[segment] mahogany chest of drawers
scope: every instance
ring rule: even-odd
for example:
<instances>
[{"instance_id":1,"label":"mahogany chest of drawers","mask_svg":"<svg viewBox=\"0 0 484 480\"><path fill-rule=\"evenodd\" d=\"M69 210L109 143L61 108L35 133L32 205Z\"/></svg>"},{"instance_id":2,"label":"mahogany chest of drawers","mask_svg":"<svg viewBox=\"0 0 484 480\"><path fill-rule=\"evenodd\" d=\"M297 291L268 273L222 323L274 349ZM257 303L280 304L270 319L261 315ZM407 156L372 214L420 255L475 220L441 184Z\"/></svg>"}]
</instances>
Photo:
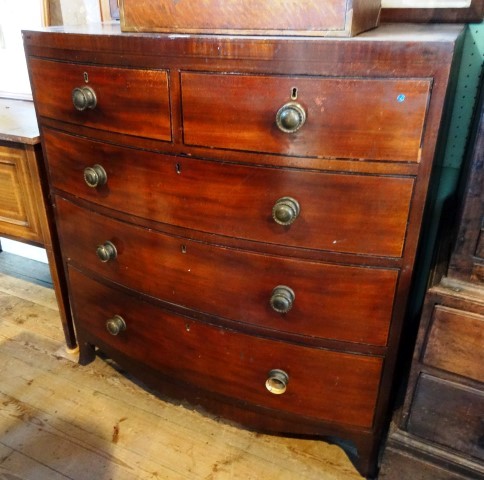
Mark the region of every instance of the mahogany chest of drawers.
<instances>
[{"instance_id":1,"label":"mahogany chest of drawers","mask_svg":"<svg viewBox=\"0 0 484 480\"><path fill-rule=\"evenodd\" d=\"M336 436L354 443L358 451L354 461L364 476L375 474L378 448L385 428L395 364L420 229L444 108L459 50L461 27L384 27L352 39L271 38L127 34L107 26L97 29L52 29L24 32L25 46L48 172L80 349L80 363L91 361L97 347L126 368L159 389L184 398L249 427L276 433Z\"/></svg>"}]
</instances>

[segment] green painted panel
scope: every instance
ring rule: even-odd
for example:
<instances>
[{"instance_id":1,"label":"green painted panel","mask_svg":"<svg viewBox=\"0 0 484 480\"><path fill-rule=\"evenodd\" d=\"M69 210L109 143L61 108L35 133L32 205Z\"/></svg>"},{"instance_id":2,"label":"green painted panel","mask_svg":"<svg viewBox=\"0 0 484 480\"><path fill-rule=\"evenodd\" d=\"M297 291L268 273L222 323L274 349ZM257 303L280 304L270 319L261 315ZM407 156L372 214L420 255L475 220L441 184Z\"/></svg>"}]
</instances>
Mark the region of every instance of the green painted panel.
<instances>
[{"instance_id":1,"label":"green painted panel","mask_svg":"<svg viewBox=\"0 0 484 480\"><path fill-rule=\"evenodd\" d=\"M484 55L484 23L479 24L469 24L466 33L462 55L461 65L458 80L447 145L444 160L444 166L459 169L462 161L469 133L469 129L476 99L482 67Z\"/></svg>"}]
</instances>

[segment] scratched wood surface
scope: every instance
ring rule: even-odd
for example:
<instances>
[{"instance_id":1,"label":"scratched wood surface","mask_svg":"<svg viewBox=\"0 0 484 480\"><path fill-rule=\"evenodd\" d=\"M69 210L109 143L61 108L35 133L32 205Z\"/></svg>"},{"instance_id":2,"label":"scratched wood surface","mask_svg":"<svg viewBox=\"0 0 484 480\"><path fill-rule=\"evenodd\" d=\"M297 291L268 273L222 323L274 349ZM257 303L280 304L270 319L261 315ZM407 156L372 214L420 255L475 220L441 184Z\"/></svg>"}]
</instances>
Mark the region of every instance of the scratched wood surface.
<instances>
[{"instance_id":1,"label":"scratched wood surface","mask_svg":"<svg viewBox=\"0 0 484 480\"><path fill-rule=\"evenodd\" d=\"M0 253L0 480L146 480L157 479L170 480L187 479L220 480L224 479L263 480L277 479L288 480L348 480L361 478L340 448L323 442L261 435L228 425L186 407L158 398L121 372L106 359L97 358L95 362L85 367L78 366L76 357L66 353L53 290L19 275L10 267L1 261L8 254Z\"/></svg>"}]
</instances>

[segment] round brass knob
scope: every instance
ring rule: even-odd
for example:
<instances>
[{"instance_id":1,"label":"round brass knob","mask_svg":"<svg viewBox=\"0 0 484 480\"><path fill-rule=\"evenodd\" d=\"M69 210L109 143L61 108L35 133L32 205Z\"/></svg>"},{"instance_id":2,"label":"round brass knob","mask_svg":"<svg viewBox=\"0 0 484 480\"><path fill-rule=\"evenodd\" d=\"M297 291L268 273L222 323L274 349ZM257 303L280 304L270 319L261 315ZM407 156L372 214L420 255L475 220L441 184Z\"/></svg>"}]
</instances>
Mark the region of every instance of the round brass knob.
<instances>
[{"instance_id":1,"label":"round brass knob","mask_svg":"<svg viewBox=\"0 0 484 480\"><path fill-rule=\"evenodd\" d=\"M282 132L289 133L293 133L299 130L304 124L306 120L306 113L303 107L299 103L295 102L288 102L279 109L276 115L276 123L278 127Z\"/></svg>"},{"instance_id":2,"label":"round brass knob","mask_svg":"<svg viewBox=\"0 0 484 480\"><path fill-rule=\"evenodd\" d=\"M114 315L114 316L106 321L106 326L107 330L111 335L115 336L122 332L126 330L127 326L125 321L122 317L118 315Z\"/></svg>"},{"instance_id":3,"label":"round brass knob","mask_svg":"<svg viewBox=\"0 0 484 480\"><path fill-rule=\"evenodd\" d=\"M293 306L295 298L295 294L293 290L289 287L283 285L279 285L273 289L270 301L270 305L275 312L282 313L286 313L290 311Z\"/></svg>"},{"instance_id":4,"label":"round brass knob","mask_svg":"<svg viewBox=\"0 0 484 480\"><path fill-rule=\"evenodd\" d=\"M95 93L92 88L87 86L82 86L84 87L74 88L72 92L72 101L75 108L79 111L83 111L87 109L94 109L97 104L97 98Z\"/></svg>"},{"instance_id":5,"label":"round brass knob","mask_svg":"<svg viewBox=\"0 0 484 480\"><path fill-rule=\"evenodd\" d=\"M287 373L282 370L274 369L269 372L265 385L268 391L272 393L277 395L282 394L286 391L289 380Z\"/></svg>"},{"instance_id":6,"label":"round brass knob","mask_svg":"<svg viewBox=\"0 0 484 480\"><path fill-rule=\"evenodd\" d=\"M283 197L278 199L274 205L272 211L272 215L275 222L281 225L287 226L292 224L296 219L300 212L300 206L297 200L291 197Z\"/></svg>"},{"instance_id":7,"label":"round brass knob","mask_svg":"<svg viewBox=\"0 0 484 480\"><path fill-rule=\"evenodd\" d=\"M105 263L116 258L117 256L117 251L115 246L112 242L108 241L107 240L104 244L100 245L97 246L96 250L96 254L100 260L104 263Z\"/></svg>"},{"instance_id":8,"label":"round brass knob","mask_svg":"<svg viewBox=\"0 0 484 480\"><path fill-rule=\"evenodd\" d=\"M107 183L107 174L104 168L100 165L97 164L91 167L86 167L84 170L84 181L89 187L94 188L102 186Z\"/></svg>"}]
</instances>

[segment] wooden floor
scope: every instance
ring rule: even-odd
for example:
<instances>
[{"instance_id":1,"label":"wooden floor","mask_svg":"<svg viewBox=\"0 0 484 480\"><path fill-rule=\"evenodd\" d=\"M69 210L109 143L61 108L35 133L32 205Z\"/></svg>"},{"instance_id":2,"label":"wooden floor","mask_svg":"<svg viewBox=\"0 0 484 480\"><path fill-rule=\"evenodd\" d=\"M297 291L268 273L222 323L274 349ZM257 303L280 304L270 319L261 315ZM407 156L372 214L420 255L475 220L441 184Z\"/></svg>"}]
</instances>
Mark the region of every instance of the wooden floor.
<instances>
[{"instance_id":1,"label":"wooden floor","mask_svg":"<svg viewBox=\"0 0 484 480\"><path fill-rule=\"evenodd\" d=\"M83 368L76 363L77 357L66 353L53 291L49 286L48 267L37 262L27 263L5 253L0 253L0 480L152 480L202 479L207 480L237 479L244 480L342 480L361 479L340 448L320 441L293 439L262 435L224 424L185 407L161 400L126 376L107 360L99 358L92 364Z\"/></svg>"}]
</instances>

